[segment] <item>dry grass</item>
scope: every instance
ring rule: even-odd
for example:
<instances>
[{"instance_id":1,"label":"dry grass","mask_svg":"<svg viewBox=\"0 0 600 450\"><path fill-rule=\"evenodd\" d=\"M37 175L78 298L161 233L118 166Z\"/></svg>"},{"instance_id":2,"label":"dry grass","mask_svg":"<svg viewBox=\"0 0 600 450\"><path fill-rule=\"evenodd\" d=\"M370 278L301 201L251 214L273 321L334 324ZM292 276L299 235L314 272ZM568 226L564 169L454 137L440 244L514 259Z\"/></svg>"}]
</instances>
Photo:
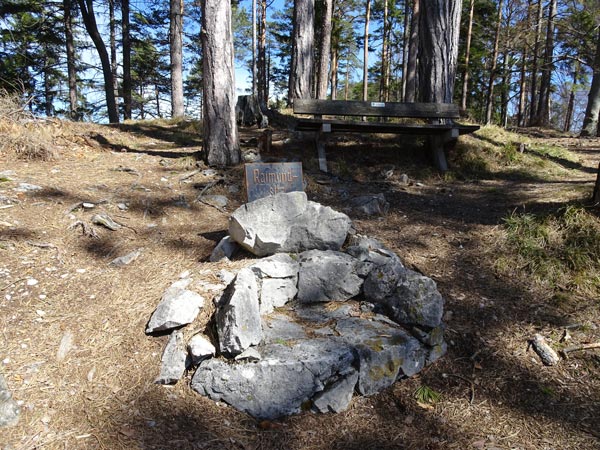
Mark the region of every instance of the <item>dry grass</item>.
<instances>
[{"instance_id":1,"label":"dry grass","mask_svg":"<svg viewBox=\"0 0 600 450\"><path fill-rule=\"evenodd\" d=\"M143 328L166 287L188 270L194 280L193 288L206 297L207 307L186 333L207 330L213 295L205 283L216 283L215 272L223 268L235 270L249 262L247 255L227 264L205 261L226 228L228 214L193 200L210 180L199 173L181 182L191 171L194 148L177 147L183 133L168 140L168 131L181 133L177 125L156 123L127 124L120 128L53 122L50 141L60 148L59 157L49 162L16 158L12 147L1 155L2 168L16 172L0 182L0 199L8 198L0 212L0 368L23 411L18 426L0 430L0 448L23 449L461 449L600 449L596 426L600 411L600 362L593 352L576 353L558 366L546 369L527 348L527 340L538 331L557 347L567 325L580 324L570 329L570 344L600 340L600 317L592 302L556 305L541 284L529 277L519 278L497 272L496 261L502 240L502 219L517 206L527 204L527 211L569 203L576 185L592 186L593 172L570 168L566 175L547 175L545 183L505 177L501 164L490 159L498 149L483 153L490 168L478 182L449 181L432 173L421 161L397 156L397 146L387 153L385 140L355 142L345 153L332 151L332 160L346 178L323 181L323 175L309 169L314 163L305 143L283 141L289 135L276 131L272 158L303 157L309 197L343 210L350 195L384 192L392 207L386 218L352 216L358 231L377 238L399 253L406 264L434 278L446 301L449 355L419 374L373 397L355 399L348 411L334 416L305 414L274 422L258 422L233 409L198 396L189 389L190 374L174 387L154 385L166 337L147 337ZM242 171L238 167L218 174L225 180L207 193L223 193L230 198L229 212L244 201L243 190L233 194L229 188L242 186ZM97 228L98 238L83 235L80 228L68 228L78 220L90 225L91 215L102 210L127 227L114 231ZM120 269L109 266L111 259L142 247L142 256L129 266ZM43 190L26 194L14 190L21 181L41 185ZM381 178L382 167L397 166L391 179ZM593 146L589 159L580 159L582 167L595 167ZM72 207L84 201L98 205L91 211ZM73 344L63 357L58 351L71 335ZM400 185L397 176L405 171L414 182Z\"/></svg>"}]
</instances>

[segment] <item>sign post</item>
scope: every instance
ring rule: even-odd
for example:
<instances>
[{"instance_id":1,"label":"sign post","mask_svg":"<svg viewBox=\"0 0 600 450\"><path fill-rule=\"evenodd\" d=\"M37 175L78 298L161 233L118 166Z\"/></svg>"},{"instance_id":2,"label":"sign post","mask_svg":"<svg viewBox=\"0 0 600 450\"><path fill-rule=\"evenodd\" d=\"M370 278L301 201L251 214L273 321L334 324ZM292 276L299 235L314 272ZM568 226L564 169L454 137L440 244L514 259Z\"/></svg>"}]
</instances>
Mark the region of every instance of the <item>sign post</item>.
<instances>
[{"instance_id":1,"label":"sign post","mask_svg":"<svg viewBox=\"0 0 600 450\"><path fill-rule=\"evenodd\" d=\"M253 163L245 164L245 182L248 202L279 193L283 192L304 191L303 183L302 166L301 162L288 162L286 163Z\"/></svg>"}]
</instances>

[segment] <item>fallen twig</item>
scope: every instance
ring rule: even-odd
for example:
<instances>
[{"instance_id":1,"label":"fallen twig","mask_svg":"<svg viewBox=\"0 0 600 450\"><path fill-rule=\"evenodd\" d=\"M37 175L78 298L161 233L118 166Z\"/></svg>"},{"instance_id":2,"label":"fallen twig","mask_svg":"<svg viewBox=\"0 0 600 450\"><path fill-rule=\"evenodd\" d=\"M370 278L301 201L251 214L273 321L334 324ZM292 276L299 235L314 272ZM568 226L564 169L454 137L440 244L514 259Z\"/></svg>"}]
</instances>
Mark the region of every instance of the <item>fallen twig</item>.
<instances>
[{"instance_id":1,"label":"fallen twig","mask_svg":"<svg viewBox=\"0 0 600 450\"><path fill-rule=\"evenodd\" d=\"M596 349L600 348L600 341L595 343L584 344L567 347L561 350L562 355L566 360L568 357L568 353L585 350Z\"/></svg>"},{"instance_id":2,"label":"fallen twig","mask_svg":"<svg viewBox=\"0 0 600 450\"><path fill-rule=\"evenodd\" d=\"M81 226L83 234L86 236L89 236L93 238L99 238L99 237L95 230L91 227L84 223L84 222L80 220L75 222L68 227L68 229L73 229L79 226Z\"/></svg>"},{"instance_id":3,"label":"fallen twig","mask_svg":"<svg viewBox=\"0 0 600 450\"><path fill-rule=\"evenodd\" d=\"M61 256L60 249L56 245L49 243L26 241L28 245L40 248L47 249L54 249L56 252L56 256L58 260L62 263L63 262Z\"/></svg>"},{"instance_id":4,"label":"fallen twig","mask_svg":"<svg viewBox=\"0 0 600 450\"><path fill-rule=\"evenodd\" d=\"M469 403L472 405L474 403L475 395L475 391L474 382L471 380L461 375L444 373L442 376L445 377L453 377L458 378L468 383L470 387L470 399Z\"/></svg>"},{"instance_id":5,"label":"fallen twig","mask_svg":"<svg viewBox=\"0 0 600 450\"><path fill-rule=\"evenodd\" d=\"M8 284L1 288L0 287L0 292L3 291L8 288L22 281L24 281L28 278L23 278L15 280L14 281Z\"/></svg>"},{"instance_id":6,"label":"fallen twig","mask_svg":"<svg viewBox=\"0 0 600 450\"><path fill-rule=\"evenodd\" d=\"M191 178L202 171L202 169L197 169L185 175L179 179L179 183L181 183L186 180Z\"/></svg>"}]
</instances>

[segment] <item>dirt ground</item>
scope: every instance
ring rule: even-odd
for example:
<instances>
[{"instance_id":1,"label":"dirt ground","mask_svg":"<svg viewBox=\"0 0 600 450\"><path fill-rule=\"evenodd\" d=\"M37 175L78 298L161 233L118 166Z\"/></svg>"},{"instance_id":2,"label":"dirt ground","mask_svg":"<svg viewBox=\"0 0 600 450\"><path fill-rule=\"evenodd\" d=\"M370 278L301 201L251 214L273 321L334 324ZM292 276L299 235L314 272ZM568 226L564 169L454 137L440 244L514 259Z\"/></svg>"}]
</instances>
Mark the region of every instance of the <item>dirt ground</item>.
<instances>
[{"instance_id":1,"label":"dirt ground","mask_svg":"<svg viewBox=\"0 0 600 450\"><path fill-rule=\"evenodd\" d=\"M0 261L0 369L22 410L18 426L0 429L0 449L550 449L600 449L600 351L577 352L554 367L545 367L527 344L536 332L555 345L568 329L573 344L600 341L599 299L586 297L565 304L553 302L548 293L524 278L503 275L494 267L502 237L502 218L514 211L544 211L558 208L591 194L600 152L600 140L582 141L558 135L530 138L568 146L580 161L555 161L561 171L520 177L498 169L475 180L436 175L418 155L376 138L359 141L341 138L328 155L337 177L320 174L309 143L297 141L287 131L275 130L273 148L262 159L303 160L308 197L343 211L350 196L368 193L384 193L391 206L386 216L364 217L349 213L359 232L377 238L398 253L406 265L434 278L445 300L449 354L411 379L406 379L372 398L356 397L347 411L336 415L303 414L275 422L259 422L223 404L217 404L190 391L190 374L175 386L154 385L166 337L145 336L144 328L163 291L185 271L190 271L196 289L211 303L210 283L217 283L216 271L246 264L247 254L231 262L211 263L206 260L227 228L228 214L244 202L242 168L223 170L209 176L197 171L194 157L202 145L193 131L175 133L167 126L147 124L116 128L81 126L76 137L55 142L58 156L52 161L22 161L8 153L0 155L0 172L14 171L0 179ZM90 223L93 215L104 211L124 227L114 231ZM420 404L413 393L424 384L441 395L434 404ZM141 256L127 267L111 267L110 260L141 248ZM230 203L223 209L203 202L207 194L226 194ZM245 151L256 146L257 131L242 131ZM202 331L211 312L208 307L191 328ZM37 190L18 192L22 182L41 187ZM411 183L402 183L401 174L408 174Z\"/></svg>"}]
</instances>

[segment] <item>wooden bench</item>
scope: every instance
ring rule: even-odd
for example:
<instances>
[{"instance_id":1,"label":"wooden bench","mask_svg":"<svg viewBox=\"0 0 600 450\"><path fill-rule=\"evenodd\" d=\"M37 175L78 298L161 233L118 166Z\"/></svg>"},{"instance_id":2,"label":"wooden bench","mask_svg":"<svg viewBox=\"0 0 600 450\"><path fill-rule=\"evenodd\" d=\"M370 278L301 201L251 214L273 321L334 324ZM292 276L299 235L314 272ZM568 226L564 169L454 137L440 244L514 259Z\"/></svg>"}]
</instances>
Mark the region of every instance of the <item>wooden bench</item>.
<instances>
[{"instance_id":1,"label":"wooden bench","mask_svg":"<svg viewBox=\"0 0 600 450\"><path fill-rule=\"evenodd\" d=\"M294 114L312 115L313 118L297 118L296 131L316 131L315 142L318 153L320 171L327 172L325 142L328 135L334 132L383 133L415 135L423 135L429 139L429 150L435 165L440 171L447 171L448 167L444 150L446 144L455 143L459 136L477 131L480 126L459 124L454 121L460 117L458 105L448 103L420 103L374 102L304 99L295 99L293 107ZM408 118L421 120L413 123L401 123L384 120L387 118ZM324 116L344 117L342 116L361 117L364 120L343 120L336 118L324 118ZM365 121L365 117L377 117L379 121Z\"/></svg>"}]
</instances>

